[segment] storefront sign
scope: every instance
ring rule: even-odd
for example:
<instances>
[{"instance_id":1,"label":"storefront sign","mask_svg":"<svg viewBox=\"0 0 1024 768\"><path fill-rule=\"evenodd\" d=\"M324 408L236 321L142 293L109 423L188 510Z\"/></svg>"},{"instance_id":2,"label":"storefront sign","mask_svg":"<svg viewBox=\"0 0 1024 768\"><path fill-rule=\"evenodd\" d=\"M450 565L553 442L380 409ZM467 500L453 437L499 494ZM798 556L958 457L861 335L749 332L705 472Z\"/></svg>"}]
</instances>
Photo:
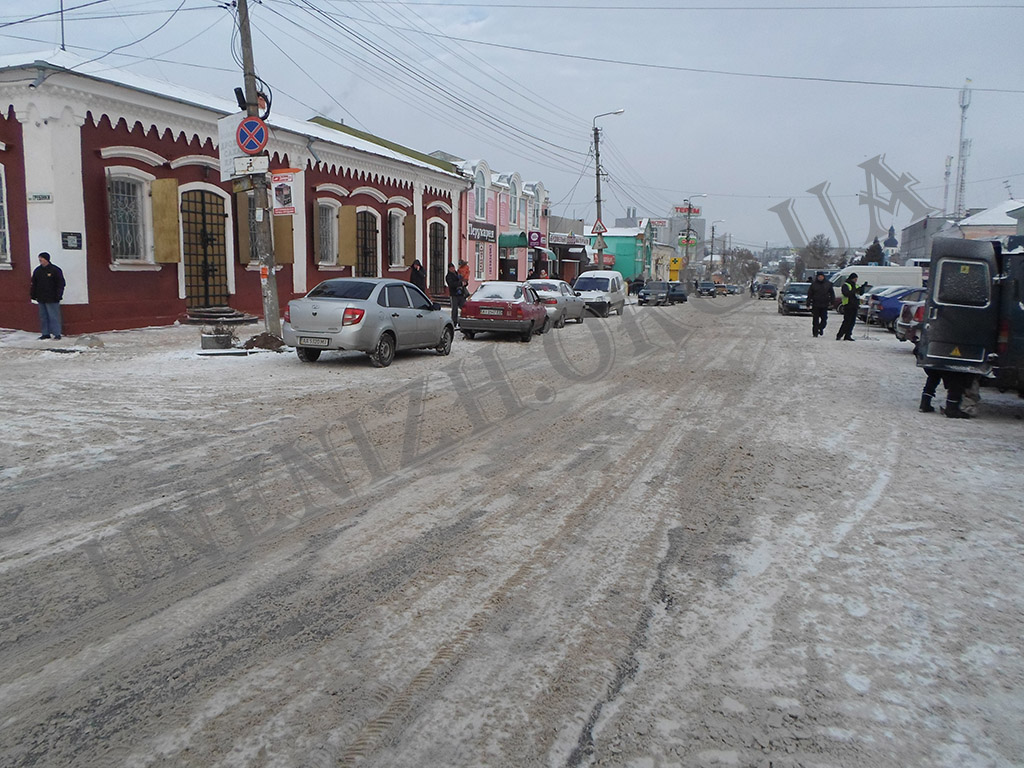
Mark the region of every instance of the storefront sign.
<instances>
[{"instance_id":1,"label":"storefront sign","mask_svg":"<svg viewBox=\"0 0 1024 768\"><path fill-rule=\"evenodd\" d=\"M272 176L273 212L274 216L293 215L295 211L292 188L294 180L294 173L289 169L285 171L277 171Z\"/></svg>"},{"instance_id":2,"label":"storefront sign","mask_svg":"<svg viewBox=\"0 0 1024 768\"><path fill-rule=\"evenodd\" d=\"M669 221L666 219L650 219L650 223L653 227L662 228L667 228L669 225Z\"/></svg>"},{"instance_id":3,"label":"storefront sign","mask_svg":"<svg viewBox=\"0 0 1024 768\"><path fill-rule=\"evenodd\" d=\"M528 231L528 241L530 247L546 247L548 242L544 233L539 231Z\"/></svg>"},{"instance_id":4,"label":"storefront sign","mask_svg":"<svg viewBox=\"0 0 1024 768\"><path fill-rule=\"evenodd\" d=\"M571 233L567 234L557 233L551 233L548 237L548 243L552 245L564 245L583 246L587 245L589 241L587 237Z\"/></svg>"},{"instance_id":5,"label":"storefront sign","mask_svg":"<svg viewBox=\"0 0 1024 768\"><path fill-rule=\"evenodd\" d=\"M688 214L692 216L699 216L701 212L701 208L692 206L688 207L684 206L675 206L674 210L678 213L683 214Z\"/></svg>"},{"instance_id":6,"label":"storefront sign","mask_svg":"<svg viewBox=\"0 0 1024 768\"><path fill-rule=\"evenodd\" d=\"M468 239L491 243L497 243L497 228L494 224L470 222L468 226Z\"/></svg>"}]
</instances>

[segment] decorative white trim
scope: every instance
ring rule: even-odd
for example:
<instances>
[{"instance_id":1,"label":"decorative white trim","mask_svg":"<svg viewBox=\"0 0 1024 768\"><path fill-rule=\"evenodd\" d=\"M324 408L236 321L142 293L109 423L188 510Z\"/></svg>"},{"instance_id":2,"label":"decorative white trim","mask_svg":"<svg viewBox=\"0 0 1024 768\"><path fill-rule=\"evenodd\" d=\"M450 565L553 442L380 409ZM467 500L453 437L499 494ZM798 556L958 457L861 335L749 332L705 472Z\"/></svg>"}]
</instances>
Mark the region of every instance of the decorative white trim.
<instances>
[{"instance_id":1,"label":"decorative white trim","mask_svg":"<svg viewBox=\"0 0 1024 768\"><path fill-rule=\"evenodd\" d=\"M317 185L313 190L318 193L326 192L334 194L340 197L345 197L350 195L349 191L340 185L332 183L325 183Z\"/></svg>"},{"instance_id":2,"label":"decorative white trim","mask_svg":"<svg viewBox=\"0 0 1024 768\"><path fill-rule=\"evenodd\" d=\"M441 201L434 201L427 206L427 210L436 208L440 210L449 215L453 214L453 210L451 206Z\"/></svg>"},{"instance_id":3,"label":"decorative white trim","mask_svg":"<svg viewBox=\"0 0 1024 768\"><path fill-rule=\"evenodd\" d=\"M376 230L375 269L374 277L381 277L381 266L382 250L383 230L381 218L381 214L375 209L369 206L357 206L356 213L367 212L376 218L377 225ZM358 227L358 218L357 220L357 229ZM355 271L355 267L353 267L353 272Z\"/></svg>"},{"instance_id":4,"label":"decorative white trim","mask_svg":"<svg viewBox=\"0 0 1024 768\"><path fill-rule=\"evenodd\" d=\"M0 261L0 271L4 271L13 270L13 266L11 262L7 261Z\"/></svg>"},{"instance_id":5,"label":"decorative white trim","mask_svg":"<svg viewBox=\"0 0 1024 768\"><path fill-rule=\"evenodd\" d=\"M409 199L402 196L393 196L390 198L388 198L386 202L390 205L397 205L402 206L408 208L412 208L413 204Z\"/></svg>"},{"instance_id":6,"label":"decorative white trim","mask_svg":"<svg viewBox=\"0 0 1024 768\"><path fill-rule=\"evenodd\" d=\"M6 151L7 147L7 146L4 142L0 141L0 151Z\"/></svg>"},{"instance_id":7,"label":"decorative white trim","mask_svg":"<svg viewBox=\"0 0 1024 768\"><path fill-rule=\"evenodd\" d=\"M168 163L167 159L154 152L140 147L130 146L112 146L100 148L100 156L104 159L110 159L114 158L123 159L132 159L149 165L155 167L159 167Z\"/></svg>"},{"instance_id":8,"label":"decorative white trim","mask_svg":"<svg viewBox=\"0 0 1024 768\"><path fill-rule=\"evenodd\" d=\"M206 155L186 155L171 160L169 164L172 169L176 169L185 166L191 166L193 165L206 167L217 170L221 169L219 158Z\"/></svg>"},{"instance_id":9,"label":"decorative white trim","mask_svg":"<svg viewBox=\"0 0 1024 768\"><path fill-rule=\"evenodd\" d=\"M236 276L233 266L236 262L234 239L235 226L230 194L216 185L208 182L187 182L178 186L178 204L180 209L182 197L185 193L196 191L211 192L221 198L224 206L225 220L225 259L223 264L218 266L224 268L227 279L227 289L229 296L236 294ZM183 300L187 299L184 249L185 245L184 228L184 222L179 214L179 260L177 265L179 298Z\"/></svg>"},{"instance_id":10,"label":"decorative white trim","mask_svg":"<svg viewBox=\"0 0 1024 768\"><path fill-rule=\"evenodd\" d=\"M136 263L126 260L122 260L108 264L110 271L117 272L156 272L162 270L163 264L140 261Z\"/></svg>"},{"instance_id":11,"label":"decorative white trim","mask_svg":"<svg viewBox=\"0 0 1024 768\"><path fill-rule=\"evenodd\" d=\"M352 197L359 194L365 194L371 197L381 203L386 203L388 200L387 196L374 187L363 186L355 189L351 192Z\"/></svg>"}]
</instances>

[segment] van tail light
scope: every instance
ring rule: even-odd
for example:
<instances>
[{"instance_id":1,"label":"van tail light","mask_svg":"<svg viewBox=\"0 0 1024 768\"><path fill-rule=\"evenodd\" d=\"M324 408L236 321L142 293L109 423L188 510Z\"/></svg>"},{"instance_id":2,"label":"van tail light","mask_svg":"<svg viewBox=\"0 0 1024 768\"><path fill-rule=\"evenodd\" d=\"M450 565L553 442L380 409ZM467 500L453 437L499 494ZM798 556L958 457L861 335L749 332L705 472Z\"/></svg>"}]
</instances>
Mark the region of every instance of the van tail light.
<instances>
[{"instance_id":1,"label":"van tail light","mask_svg":"<svg viewBox=\"0 0 1024 768\"><path fill-rule=\"evenodd\" d=\"M925 306L926 305L922 304L915 310L914 315L914 321L921 324L924 320L925 312Z\"/></svg>"},{"instance_id":2,"label":"van tail light","mask_svg":"<svg viewBox=\"0 0 1024 768\"><path fill-rule=\"evenodd\" d=\"M1007 351L1009 338L1009 325L1008 321L1004 319L999 324L996 349L1000 356L1004 355Z\"/></svg>"},{"instance_id":3,"label":"van tail light","mask_svg":"<svg viewBox=\"0 0 1024 768\"><path fill-rule=\"evenodd\" d=\"M361 322L366 312L360 308L349 307L344 310L342 325L345 326L355 325Z\"/></svg>"},{"instance_id":4,"label":"van tail light","mask_svg":"<svg viewBox=\"0 0 1024 768\"><path fill-rule=\"evenodd\" d=\"M290 323L290 305L286 305L283 312L282 318L284 322Z\"/></svg>"}]
</instances>

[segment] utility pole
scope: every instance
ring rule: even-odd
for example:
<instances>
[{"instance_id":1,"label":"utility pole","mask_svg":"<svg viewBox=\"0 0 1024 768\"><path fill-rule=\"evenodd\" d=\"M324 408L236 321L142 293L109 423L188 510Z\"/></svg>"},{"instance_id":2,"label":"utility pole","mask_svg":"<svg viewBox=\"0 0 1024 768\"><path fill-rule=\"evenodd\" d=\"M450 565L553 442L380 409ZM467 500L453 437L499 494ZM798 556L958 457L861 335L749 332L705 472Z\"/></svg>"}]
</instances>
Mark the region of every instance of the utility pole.
<instances>
[{"instance_id":1,"label":"utility pole","mask_svg":"<svg viewBox=\"0 0 1024 768\"><path fill-rule=\"evenodd\" d=\"M252 221L250 232L251 241L255 244L260 267L261 292L266 332L277 337L281 336L280 312L275 270L275 261L272 246L272 231L271 212L268 205L268 182L266 173L250 174L254 198L251 209L255 214ZM247 116L258 117L259 110L248 7L248 0L237 0L239 33L243 59L245 99Z\"/></svg>"},{"instance_id":2,"label":"utility pole","mask_svg":"<svg viewBox=\"0 0 1024 768\"><path fill-rule=\"evenodd\" d=\"M966 203L965 198L966 186L966 166L971 147L971 139L965 139L966 114L971 100L971 92L969 87L970 79L968 79L959 94L959 104L961 111L958 166L957 171L954 207L954 216L958 221L966 215Z\"/></svg>"},{"instance_id":3,"label":"utility pole","mask_svg":"<svg viewBox=\"0 0 1024 768\"><path fill-rule=\"evenodd\" d=\"M599 145L599 140L600 134L599 129L596 125L596 119L595 117L593 128L593 137L595 153L596 198L596 221L603 224L602 213L601 182L601 169ZM599 232L597 241L598 245L597 252L598 269L603 269L604 265L603 252L604 248L599 245L604 242L602 236Z\"/></svg>"}]
</instances>

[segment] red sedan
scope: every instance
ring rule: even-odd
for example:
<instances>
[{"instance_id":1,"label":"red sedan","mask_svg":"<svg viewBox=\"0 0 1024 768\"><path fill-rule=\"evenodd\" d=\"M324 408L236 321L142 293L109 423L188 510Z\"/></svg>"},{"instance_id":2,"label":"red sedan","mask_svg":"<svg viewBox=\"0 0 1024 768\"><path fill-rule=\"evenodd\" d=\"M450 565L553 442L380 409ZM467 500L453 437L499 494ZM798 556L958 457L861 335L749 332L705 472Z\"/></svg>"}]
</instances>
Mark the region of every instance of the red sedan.
<instances>
[{"instance_id":1,"label":"red sedan","mask_svg":"<svg viewBox=\"0 0 1024 768\"><path fill-rule=\"evenodd\" d=\"M490 332L516 334L525 342L529 342L534 334L547 332L551 324L545 307L534 289L525 283L495 281L482 283L460 310L459 329L467 339L472 339L479 332Z\"/></svg>"}]
</instances>

